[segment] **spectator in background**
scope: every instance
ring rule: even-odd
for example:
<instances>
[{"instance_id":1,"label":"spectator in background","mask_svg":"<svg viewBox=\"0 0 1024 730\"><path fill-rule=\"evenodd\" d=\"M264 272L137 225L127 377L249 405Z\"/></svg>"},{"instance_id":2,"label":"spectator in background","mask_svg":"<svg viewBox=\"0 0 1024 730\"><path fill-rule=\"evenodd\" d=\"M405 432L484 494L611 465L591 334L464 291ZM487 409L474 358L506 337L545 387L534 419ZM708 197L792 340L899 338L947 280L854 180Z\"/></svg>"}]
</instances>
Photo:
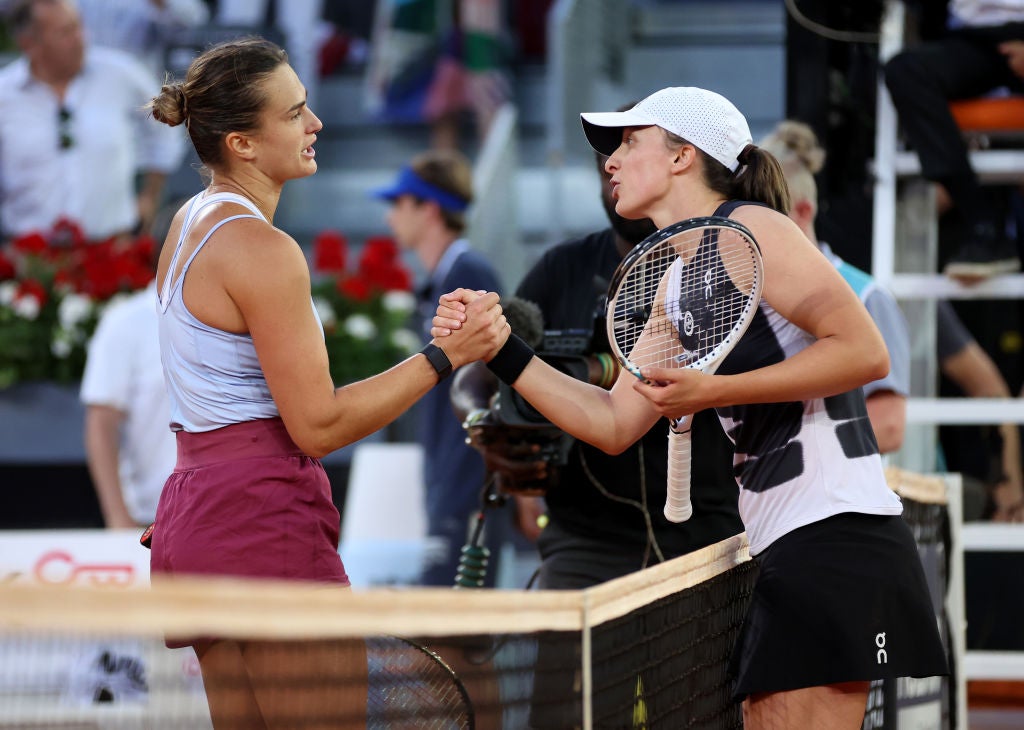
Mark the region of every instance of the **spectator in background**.
<instances>
[{"instance_id":1,"label":"spectator in background","mask_svg":"<svg viewBox=\"0 0 1024 730\"><path fill-rule=\"evenodd\" d=\"M972 489L970 480L965 484L965 519L988 519L1001 522L1024 522L1024 478L1022 474L1020 435L1017 424L1001 424L997 429L981 429L982 448L973 449L975 459L963 459L963 449L944 454L938 469L960 471L968 480L972 477L981 482L981 489ZM1011 398L1011 392L998 367L965 327L948 301L938 300L937 305L937 347L940 370L966 397L983 398ZM978 443L973 439L965 439L962 430L956 429L958 445L966 440L971 445ZM950 434L950 427L943 427Z\"/></svg>"},{"instance_id":2,"label":"spectator in background","mask_svg":"<svg viewBox=\"0 0 1024 730\"><path fill-rule=\"evenodd\" d=\"M906 400L910 393L910 340L907 322L895 298L886 290L880 287L870 275L847 263L833 253L828 244L817 239L814 225L818 209L817 188L814 175L820 171L825 161L825 153L812 129L801 122L785 120L760 142L760 147L770 152L779 160L790 191L791 205L788 215L828 258L857 293L874 320L885 341L890 356L890 369L886 377L863 386L868 413L880 452L884 454L898 450L903 443L906 421Z\"/></svg>"},{"instance_id":3,"label":"spectator in background","mask_svg":"<svg viewBox=\"0 0 1024 730\"><path fill-rule=\"evenodd\" d=\"M432 146L437 149L459 149L459 129L467 111L475 120L478 141L484 139L497 111L511 93L503 71L504 13L502 0L451 0L451 16L446 17L438 11L438 0L379 0L368 71L371 112L387 122L428 122L432 128Z\"/></svg>"},{"instance_id":4,"label":"spectator in background","mask_svg":"<svg viewBox=\"0 0 1024 730\"><path fill-rule=\"evenodd\" d=\"M150 282L149 286L110 306L104 313L90 342L80 395L85 407L85 443L87 462L106 528L128 528L153 523L162 486L174 468L176 460L175 436L170 429L170 411L161 367L155 282Z\"/></svg>"},{"instance_id":5,"label":"spectator in background","mask_svg":"<svg viewBox=\"0 0 1024 730\"><path fill-rule=\"evenodd\" d=\"M325 31L322 27L324 0L216 0L215 22L222 25L250 27L256 32L262 27L272 26L281 31L291 65L306 88L308 96L307 101L311 108L317 108L318 100L317 95L319 76L319 52Z\"/></svg>"},{"instance_id":6,"label":"spectator in background","mask_svg":"<svg viewBox=\"0 0 1024 730\"><path fill-rule=\"evenodd\" d=\"M948 30L941 37L909 47L892 58L884 67L884 78L908 142L918 154L924 177L938 183L964 224L964 238L946 263L945 274L970 282L1019 269L1020 263L1016 242L1007 238L1004 224L984 194L969 159L966 143L949 107L949 101L981 96L1002 87L1024 93L1024 1L1012 0L1001 2L979 2L975 0L951 0L948 4Z\"/></svg>"},{"instance_id":7,"label":"spectator in background","mask_svg":"<svg viewBox=\"0 0 1024 730\"><path fill-rule=\"evenodd\" d=\"M471 165L459 152L432 150L416 156L399 174L391 185L375 191L376 196L392 204L386 220L399 246L415 253L430 277L420 291L421 330L425 340L439 295L461 287L476 290L501 291L500 280L490 261L471 247L466 235L466 212L473 198ZM444 380L417 405L420 422L417 433L424 450L424 474L428 535L444 545L441 555L429 555L421 579L422 585L453 586L463 545L467 543L470 521L480 508L485 472L481 456L466 444L461 422L449 403L450 380ZM497 573L497 560L505 536L506 510L491 510L484 535L493 559L486 575L486 586L493 586Z\"/></svg>"},{"instance_id":8,"label":"spectator in background","mask_svg":"<svg viewBox=\"0 0 1024 730\"><path fill-rule=\"evenodd\" d=\"M129 53L148 66L158 80L162 81L166 67L165 55L167 43L180 31L206 24L210 19L209 7L204 0L77 0L79 10L89 42L95 45L119 49Z\"/></svg>"},{"instance_id":9,"label":"spectator in background","mask_svg":"<svg viewBox=\"0 0 1024 730\"><path fill-rule=\"evenodd\" d=\"M182 133L149 120L142 107L156 94L159 85L148 70L132 57L117 50L87 47L76 7L70 0L17 0L10 9L9 27L22 55L0 71L0 227L5 238L51 229L61 217L78 222L88 239L97 240L148 229L159 207L166 175L179 167L185 151ZM136 172L144 173L140 191L136 189Z\"/></svg>"}]
</instances>

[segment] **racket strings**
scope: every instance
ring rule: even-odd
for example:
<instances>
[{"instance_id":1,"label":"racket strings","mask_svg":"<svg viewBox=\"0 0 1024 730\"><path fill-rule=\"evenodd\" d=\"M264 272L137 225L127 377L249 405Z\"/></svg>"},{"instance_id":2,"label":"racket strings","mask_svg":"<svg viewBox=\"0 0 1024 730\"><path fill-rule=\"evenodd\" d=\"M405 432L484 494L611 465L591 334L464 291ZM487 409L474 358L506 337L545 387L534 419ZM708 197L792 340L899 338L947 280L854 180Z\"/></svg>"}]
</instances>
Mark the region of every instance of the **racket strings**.
<instances>
[{"instance_id":1,"label":"racket strings","mask_svg":"<svg viewBox=\"0 0 1024 730\"><path fill-rule=\"evenodd\" d=\"M738 231L713 226L692 229L666 239L650 249L623 279L614 299L614 334L617 346L636 366L700 367L712 360L730 336L750 316L758 286L759 269L756 248Z\"/></svg>"}]
</instances>

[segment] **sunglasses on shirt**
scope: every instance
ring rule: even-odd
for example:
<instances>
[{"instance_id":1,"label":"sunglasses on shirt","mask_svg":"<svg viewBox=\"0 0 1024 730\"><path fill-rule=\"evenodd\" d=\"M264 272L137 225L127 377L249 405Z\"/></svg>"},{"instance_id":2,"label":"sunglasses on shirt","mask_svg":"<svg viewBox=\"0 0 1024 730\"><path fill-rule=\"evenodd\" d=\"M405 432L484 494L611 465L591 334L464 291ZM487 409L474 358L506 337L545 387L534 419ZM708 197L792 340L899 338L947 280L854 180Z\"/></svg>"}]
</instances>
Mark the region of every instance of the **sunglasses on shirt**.
<instances>
[{"instance_id":1,"label":"sunglasses on shirt","mask_svg":"<svg viewBox=\"0 0 1024 730\"><path fill-rule=\"evenodd\" d=\"M59 146L61 150L68 150L74 146L74 138L71 133L71 129L72 111L66 107L61 106L58 111L58 132Z\"/></svg>"}]
</instances>

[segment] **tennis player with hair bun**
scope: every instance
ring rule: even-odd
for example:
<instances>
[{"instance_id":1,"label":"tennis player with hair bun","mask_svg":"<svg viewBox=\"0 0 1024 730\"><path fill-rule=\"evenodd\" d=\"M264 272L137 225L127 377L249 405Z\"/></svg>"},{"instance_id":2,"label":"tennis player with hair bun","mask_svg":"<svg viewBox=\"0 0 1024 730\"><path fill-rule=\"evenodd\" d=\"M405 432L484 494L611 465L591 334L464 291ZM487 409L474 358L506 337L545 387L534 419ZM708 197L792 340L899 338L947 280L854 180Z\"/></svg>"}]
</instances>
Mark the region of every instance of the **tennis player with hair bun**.
<instances>
[{"instance_id":1,"label":"tennis player with hair bun","mask_svg":"<svg viewBox=\"0 0 1024 730\"><path fill-rule=\"evenodd\" d=\"M258 38L216 45L195 58L183 81L167 81L151 105L154 118L171 126L184 124L209 177L208 187L181 207L172 222L157 270L160 355L171 405L171 429L177 433L177 465L162 491L152 536L152 574L206 574L313 581L340 587L350 584L338 552L340 519L319 457L376 431L400 415L456 367L494 353L509 333L496 294L483 295L470 304L473 325L438 348L435 343L380 375L338 388L331 380L323 332L312 302L310 276L304 253L295 240L272 224L284 182L313 175L317 168L313 146L322 124L306 103L306 92L280 47ZM179 638L168 645L195 645L215 728L365 728L367 656L362 641L268 642Z\"/></svg>"},{"instance_id":2,"label":"tennis player with hair bun","mask_svg":"<svg viewBox=\"0 0 1024 730\"><path fill-rule=\"evenodd\" d=\"M652 94L625 112L582 114L584 130L592 147L606 156L618 214L628 218L649 217L662 229L684 219L726 215L747 228L761 248L764 276L762 296L749 328L713 375L685 368L641 368L648 385L624 368L610 392L567 376L543 362L514 334L487 366L561 429L610 453L618 453L643 435L659 417L677 418L713 406L735 447L734 469L740 489L739 508L760 573L732 663L736 697L743 700L745 728L860 728L871 679L948 674L947 664L918 552L897 496L888 488L860 387L888 373L886 347L863 304L828 260L785 214L789 194L777 159L753 145L746 120L730 101L713 92L695 87L671 87ZM439 339L474 321L475 292L459 291L441 298L431 335Z\"/></svg>"}]
</instances>

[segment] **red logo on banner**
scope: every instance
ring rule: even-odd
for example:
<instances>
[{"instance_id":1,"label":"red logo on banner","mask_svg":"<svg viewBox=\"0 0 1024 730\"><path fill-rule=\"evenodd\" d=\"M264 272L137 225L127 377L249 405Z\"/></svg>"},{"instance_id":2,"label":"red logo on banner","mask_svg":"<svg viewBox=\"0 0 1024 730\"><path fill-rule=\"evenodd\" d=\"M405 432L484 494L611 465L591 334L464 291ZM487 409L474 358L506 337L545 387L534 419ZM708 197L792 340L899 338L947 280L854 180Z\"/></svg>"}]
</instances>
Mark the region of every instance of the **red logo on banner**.
<instances>
[{"instance_id":1,"label":"red logo on banner","mask_svg":"<svg viewBox=\"0 0 1024 730\"><path fill-rule=\"evenodd\" d=\"M35 578L42 583L69 585L75 583L101 587L128 587L135 581L135 567L128 563L76 563L72 555L63 551L56 550L43 554L35 564L33 570Z\"/></svg>"}]
</instances>

